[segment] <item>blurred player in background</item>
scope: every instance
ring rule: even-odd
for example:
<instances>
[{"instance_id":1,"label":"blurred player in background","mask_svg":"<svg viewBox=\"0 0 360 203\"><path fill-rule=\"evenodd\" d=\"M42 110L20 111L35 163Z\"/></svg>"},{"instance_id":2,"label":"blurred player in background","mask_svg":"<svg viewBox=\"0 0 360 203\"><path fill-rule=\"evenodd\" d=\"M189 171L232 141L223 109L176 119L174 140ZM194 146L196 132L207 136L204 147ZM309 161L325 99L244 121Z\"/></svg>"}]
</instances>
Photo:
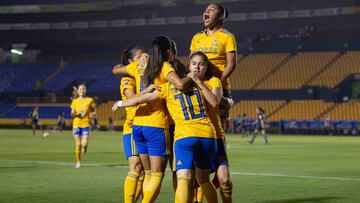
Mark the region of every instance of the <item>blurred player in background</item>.
<instances>
[{"instance_id":1,"label":"blurred player in background","mask_svg":"<svg viewBox=\"0 0 360 203\"><path fill-rule=\"evenodd\" d=\"M190 52L193 53L199 51L206 54L212 66L211 71L212 75L219 78L222 82L223 92L222 100L220 106L220 110L223 128L226 132L230 124L229 110L233 102L231 95L229 78L233 71L235 70L237 61L237 47L235 37L232 33L223 28L224 21L228 16L228 11L220 3L212 3L208 5L203 14L203 18L205 30L196 34L192 39L190 47Z\"/></svg>"},{"instance_id":2,"label":"blurred player in background","mask_svg":"<svg viewBox=\"0 0 360 203\"><path fill-rule=\"evenodd\" d=\"M60 114L58 116L57 122L57 126L56 130L58 130L61 134L64 128L66 123L65 118L65 114L64 112L60 112Z\"/></svg>"},{"instance_id":3,"label":"blurred player in background","mask_svg":"<svg viewBox=\"0 0 360 203\"><path fill-rule=\"evenodd\" d=\"M75 150L76 158L76 168L80 168L81 157L81 153L86 153L88 144L90 130L91 124L91 119L95 116L96 112L95 103L93 99L89 97L86 97L86 87L84 84L80 84L77 89L78 97L72 101L70 108L71 108L71 115L74 119L73 120L73 133L76 146Z\"/></svg>"},{"instance_id":4,"label":"blurred player in background","mask_svg":"<svg viewBox=\"0 0 360 203\"><path fill-rule=\"evenodd\" d=\"M35 106L37 107L33 107L33 109L29 114L30 118L31 116L32 128L32 134L33 132L32 136L36 136L36 127L39 127L40 128L42 133L45 138L46 136L47 138L48 134L47 130L43 128L42 124L39 119L39 107Z\"/></svg>"},{"instance_id":5,"label":"blurred player in background","mask_svg":"<svg viewBox=\"0 0 360 203\"><path fill-rule=\"evenodd\" d=\"M253 144L254 140L255 140L258 133L262 133L260 134L263 135L265 143L266 144L268 144L268 138L265 129L265 110L263 108L259 107L256 109L257 117L254 123L255 127L253 134L252 140L248 142L251 144Z\"/></svg>"}]
</instances>

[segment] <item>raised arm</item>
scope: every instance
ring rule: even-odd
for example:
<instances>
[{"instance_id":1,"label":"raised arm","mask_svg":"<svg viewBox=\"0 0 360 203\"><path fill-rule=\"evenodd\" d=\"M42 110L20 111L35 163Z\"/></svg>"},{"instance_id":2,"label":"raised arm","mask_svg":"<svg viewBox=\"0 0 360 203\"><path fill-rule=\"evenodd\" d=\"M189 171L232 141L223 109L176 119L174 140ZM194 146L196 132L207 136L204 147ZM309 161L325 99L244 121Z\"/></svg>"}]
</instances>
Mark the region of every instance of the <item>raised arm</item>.
<instances>
[{"instance_id":1,"label":"raised arm","mask_svg":"<svg viewBox=\"0 0 360 203\"><path fill-rule=\"evenodd\" d=\"M112 108L112 111L116 111L119 107L127 107L134 106L145 103L149 103L154 101L160 98L156 92L151 92L153 93L147 93L140 96L135 96L124 101L119 101L114 104Z\"/></svg>"},{"instance_id":2,"label":"raised arm","mask_svg":"<svg viewBox=\"0 0 360 203\"><path fill-rule=\"evenodd\" d=\"M119 64L117 65L116 65L113 67L112 72L114 75L124 74L128 74L127 70L127 66L124 66L120 64Z\"/></svg>"},{"instance_id":3,"label":"raised arm","mask_svg":"<svg viewBox=\"0 0 360 203\"><path fill-rule=\"evenodd\" d=\"M192 83L192 79L191 78L187 76L183 78L181 78L175 73L177 72L170 72L167 76L167 81L172 83L178 90L182 91L190 87Z\"/></svg>"}]
</instances>

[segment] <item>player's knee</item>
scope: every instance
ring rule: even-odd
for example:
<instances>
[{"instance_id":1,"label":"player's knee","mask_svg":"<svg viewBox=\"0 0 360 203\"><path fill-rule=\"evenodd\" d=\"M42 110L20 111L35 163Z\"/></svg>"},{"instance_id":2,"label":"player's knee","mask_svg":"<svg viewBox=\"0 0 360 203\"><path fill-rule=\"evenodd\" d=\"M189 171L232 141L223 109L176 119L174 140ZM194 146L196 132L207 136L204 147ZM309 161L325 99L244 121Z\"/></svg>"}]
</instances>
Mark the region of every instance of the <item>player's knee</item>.
<instances>
[{"instance_id":1,"label":"player's knee","mask_svg":"<svg viewBox=\"0 0 360 203\"><path fill-rule=\"evenodd\" d=\"M197 177L196 177L199 184L201 185L202 184L210 181L209 178L209 176L203 175L198 175L197 173Z\"/></svg>"}]
</instances>

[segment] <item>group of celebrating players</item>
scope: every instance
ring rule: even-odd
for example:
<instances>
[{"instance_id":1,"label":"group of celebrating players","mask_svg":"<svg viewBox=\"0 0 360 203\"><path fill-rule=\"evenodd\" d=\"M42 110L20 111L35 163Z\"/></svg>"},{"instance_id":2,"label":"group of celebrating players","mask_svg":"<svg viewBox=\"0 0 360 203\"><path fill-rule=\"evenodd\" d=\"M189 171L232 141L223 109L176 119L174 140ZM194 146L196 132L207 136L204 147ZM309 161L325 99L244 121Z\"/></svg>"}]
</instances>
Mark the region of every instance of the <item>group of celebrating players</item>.
<instances>
[{"instance_id":1,"label":"group of celebrating players","mask_svg":"<svg viewBox=\"0 0 360 203\"><path fill-rule=\"evenodd\" d=\"M121 107L126 107L126 119L123 130L123 137L124 151L129 164L129 169L124 186L124 202L128 203L136 202L142 193L142 203L154 202L159 194L168 159L173 172L173 184L175 191L175 203L201 202L203 195L208 203L218 202L215 185L219 185L222 202L232 202L232 184L230 178L229 165L226 153L224 129L229 126L229 109L232 104L229 77L236 66L236 43L234 35L223 28L223 21L228 15L228 11L221 5L217 3L210 3L203 14L205 30L195 35L191 41L189 62L188 66L183 65L176 57L176 43L167 36L157 36L152 42L148 53L138 46L131 47L123 51L122 58L122 64L113 67L113 74L122 74L120 89L122 100L115 103L111 110L115 111ZM78 96L71 104L71 113L74 118L73 129L76 146L76 167L80 168L81 153L86 152L89 135L90 117L96 113L94 100L86 96L86 85L80 85L77 90ZM212 171L216 173L214 180L210 182L210 175Z\"/></svg>"}]
</instances>

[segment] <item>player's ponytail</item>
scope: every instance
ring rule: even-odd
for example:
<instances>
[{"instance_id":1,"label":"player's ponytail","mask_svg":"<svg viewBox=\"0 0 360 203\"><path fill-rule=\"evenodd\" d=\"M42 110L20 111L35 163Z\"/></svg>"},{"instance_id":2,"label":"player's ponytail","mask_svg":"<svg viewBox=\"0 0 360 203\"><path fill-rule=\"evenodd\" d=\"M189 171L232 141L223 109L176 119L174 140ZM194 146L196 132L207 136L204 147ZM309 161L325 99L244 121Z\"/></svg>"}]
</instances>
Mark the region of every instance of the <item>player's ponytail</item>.
<instances>
[{"instance_id":1,"label":"player's ponytail","mask_svg":"<svg viewBox=\"0 0 360 203\"><path fill-rule=\"evenodd\" d=\"M142 81L147 85L152 84L154 80L160 73L162 69L163 64L165 61L169 61L170 57L171 43L168 37L161 35L155 38L152 42L150 47L149 58L150 64L149 62L148 66L145 70L144 75L144 81Z\"/></svg>"}]
</instances>

